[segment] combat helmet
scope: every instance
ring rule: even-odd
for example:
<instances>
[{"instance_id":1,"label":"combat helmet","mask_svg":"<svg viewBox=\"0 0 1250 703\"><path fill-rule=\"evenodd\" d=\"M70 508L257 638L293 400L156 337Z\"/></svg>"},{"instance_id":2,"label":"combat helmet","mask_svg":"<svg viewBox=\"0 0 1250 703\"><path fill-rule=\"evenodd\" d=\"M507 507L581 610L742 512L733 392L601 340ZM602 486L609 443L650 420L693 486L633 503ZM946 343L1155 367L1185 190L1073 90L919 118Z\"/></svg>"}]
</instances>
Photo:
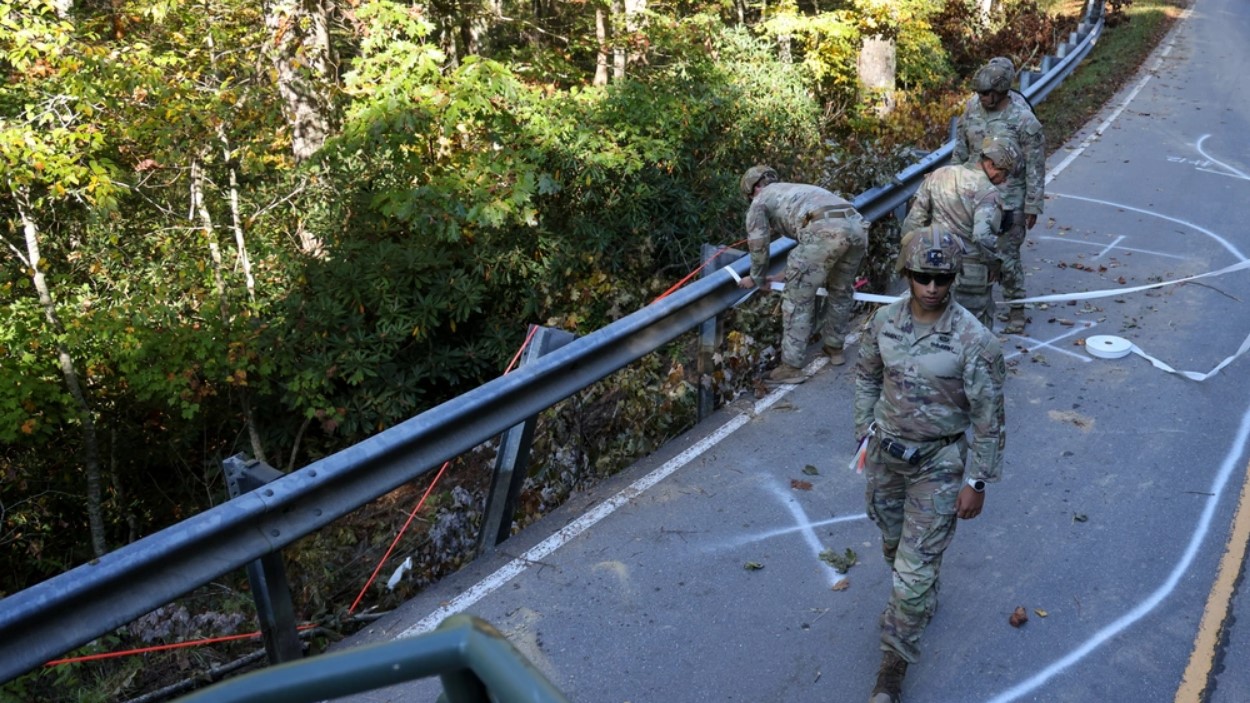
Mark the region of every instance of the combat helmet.
<instances>
[{"instance_id":1,"label":"combat helmet","mask_svg":"<svg viewBox=\"0 0 1250 703\"><path fill-rule=\"evenodd\" d=\"M1006 92L1010 90L1015 78L1014 64L1007 57L994 57L977 71L973 78L972 85L974 91L979 92L991 91Z\"/></svg>"},{"instance_id":2,"label":"combat helmet","mask_svg":"<svg viewBox=\"0 0 1250 703\"><path fill-rule=\"evenodd\" d=\"M752 199L754 190L757 185L766 185L777 182L780 180L776 171L768 165L757 165L748 169L742 177L741 182L741 190L743 194L748 200Z\"/></svg>"},{"instance_id":3,"label":"combat helmet","mask_svg":"<svg viewBox=\"0 0 1250 703\"><path fill-rule=\"evenodd\" d=\"M1016 166L1020 161L1020 153L1013 142L1001 136L988 136L983 139L980 151L981 157L990 159L996 167L1010 174L1015 171Z\"/></svg>"},{"instance_id":4,"label":"combat helmet","mask_svg":"<svg viewBox=\"0 0 1250 703\"><path fill-rule=\"evenodd\" d=\"M957 273L960 267L963 250L959 240L952 234L938 226L927 226L910 231L902 240L896 267L897 272L909 271L933 273Z\"/></svg>"}]
</instances>

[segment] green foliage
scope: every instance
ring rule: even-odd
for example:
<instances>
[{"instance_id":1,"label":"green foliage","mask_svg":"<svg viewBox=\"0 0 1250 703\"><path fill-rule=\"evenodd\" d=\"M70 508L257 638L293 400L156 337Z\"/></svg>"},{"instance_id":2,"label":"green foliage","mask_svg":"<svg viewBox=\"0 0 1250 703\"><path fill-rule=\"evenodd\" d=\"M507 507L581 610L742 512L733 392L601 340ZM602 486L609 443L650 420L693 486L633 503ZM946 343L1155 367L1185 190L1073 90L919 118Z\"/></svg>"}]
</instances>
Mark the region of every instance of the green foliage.
<instances>
[{"instance_id":1,"label":"green foliage","mask_svg":"<svg viewBox=\"0 0 1250 703\"><path fill-rule=\"evenodd\" d=\"M864 40L871 37L892 40L897 48L897 84L900 89L920 91L935 89L950 80L952 70L942 43L934 33L929 21L937 12L931 0L911 0L904 2L881 2L877 0L857 0L840 9L809 15L801 14L795 5L782 3L763 25L764 32L778 47L781 54L790 53L810 78L815 93L828 112L849 112L852 118L871 103L863 93L858 74L858 59Z\"/></svg>"}]
</instances>

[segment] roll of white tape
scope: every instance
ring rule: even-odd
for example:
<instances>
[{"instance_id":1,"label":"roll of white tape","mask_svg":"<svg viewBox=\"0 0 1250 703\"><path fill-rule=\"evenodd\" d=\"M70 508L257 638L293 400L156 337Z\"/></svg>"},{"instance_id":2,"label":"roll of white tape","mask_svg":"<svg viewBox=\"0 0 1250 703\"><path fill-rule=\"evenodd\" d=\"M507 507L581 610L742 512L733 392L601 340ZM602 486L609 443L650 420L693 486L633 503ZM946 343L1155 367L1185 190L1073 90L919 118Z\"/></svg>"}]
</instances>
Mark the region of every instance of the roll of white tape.
<instances>
[{"instance_id":1,"label":"roll of white tape","mask_svg":"<svg viewBox=\"0 0 1250 703\"><path fill-rule=\"evenodd\" d=\"M1102 359L1116 359L1126 357L1132 350L1132 343L1123 338L1110 335L1094 335L1085 340L1085 348L1090 355Z\"/></svg>"}]
</instances>

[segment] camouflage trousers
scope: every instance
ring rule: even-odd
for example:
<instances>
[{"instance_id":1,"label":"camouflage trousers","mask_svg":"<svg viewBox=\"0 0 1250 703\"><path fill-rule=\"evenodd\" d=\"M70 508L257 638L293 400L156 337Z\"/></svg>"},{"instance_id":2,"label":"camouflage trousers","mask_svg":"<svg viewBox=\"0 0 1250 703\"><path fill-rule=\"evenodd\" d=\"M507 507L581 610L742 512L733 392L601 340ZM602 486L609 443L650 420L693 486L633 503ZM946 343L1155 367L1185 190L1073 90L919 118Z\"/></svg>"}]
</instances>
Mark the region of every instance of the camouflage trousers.
<instances>
[{"instance_id":1,"label":"camouflage trousers","mask_svg":"<svg viewBox=\"0 0 1250 703\"><path fill-rule=\"evenodd\" d=\"M940 570L943 554L954 536L957 521L955 513L956 499L962 487L966 444L963 440L944 446L939 442L915 444L916 448L934 453L916 466L886 454L874 440L870 445L865 472L867 479L866 496L867 514L881 530L883 554L892 571L892 594L880 618L882 649L894 651L913 664L920 657L919 639L937 608Z\"/></svg>"},{"instance_id":2,"label":"camouflage trousers","mask_svg":"<svg viewBox=\"0 0 1250 703\"><path fill-rule=\"evenodd\" d=\"M1004 212L1004 229L1000 234L997 241L997 250L1002 263L1000 278L1004 299L1008 301L1026 297L1024 282L1024 271L1021 258L1021 249L1026 237L1025 217L1023 211Z\"/></svg>"},{"instance_id":3,"label":"camouflage trousers","mask_svg":"<svg viewBox=\"0 0 1250 703\"><path fill-rule=\"evenodd\" d=\"M783 324L782 359L785 364L795 367L803 367L806 350L815 320L817 291L823 285L829 293L824 308L820 332L825 346L839 349L844 346L853 300L853 284L867 247L866 227L862 217L853 213L850 217L822 220L798 231L798 244L789 252L785 273L785 286L782 299L782 318Z\"/></svg>"},{"instance_id":4,"label":"camouflage trousers","mask_svg":"<svg viewBox=\"0 0 1250 703\"><path fill-rule=\"evenodd\" d=\"M994 309L992 295L992 284L990 280L991 267L977 258L966 256L963 260L954 285L953 291L956 301L970 312L989 329L993 329Z\"/></svg>"}]
</instances>

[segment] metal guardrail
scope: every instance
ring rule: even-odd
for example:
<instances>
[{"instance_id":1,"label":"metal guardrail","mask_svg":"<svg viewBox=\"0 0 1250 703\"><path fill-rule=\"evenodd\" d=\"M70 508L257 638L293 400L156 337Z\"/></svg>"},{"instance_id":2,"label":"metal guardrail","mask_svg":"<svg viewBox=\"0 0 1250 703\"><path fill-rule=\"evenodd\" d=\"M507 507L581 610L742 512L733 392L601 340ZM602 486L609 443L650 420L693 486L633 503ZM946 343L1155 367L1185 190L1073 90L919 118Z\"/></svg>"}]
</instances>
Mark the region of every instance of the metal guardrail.
<instances>
[{"instance_id":1,"label":"metal guardrail","mask_svg":"<svg viewBox=\"0 0 1250 703\"><path fill-rule=\"evenodd\" d=\"M614 323L566 345L505 376L496 379L353 446L70 571L0 600L0 683L11 680L72 649L82 645L226 573L264 557L532 417L731 308L743 295L730 274L718 271ZM891 183L871 189L854 199L855 207L872 222L905 204L927 174L946 162L953 150L953 141L897 174ZM1080 31L1059 47L1062 58L1045 57L1050 70L1030 79L1024 95L1039 102L1087 55L1102 28L1101 14L1090 12ZM771 244L770 258L776 268L795 242L783 238ZM748 261L740 260L731 265L740 275L748 273ZM1091 0L1091 6L1101 11L1101 0Z\"/></svg>"},{"instance_id":2,"label":"metal guardrail","mask_svg":"<svg viewBox=\"0 0 1250 703\"><path fill-rule=\"evenodd\" d=\"M440 675L445 693L438 699L456 703L496 701L503 703L570 703L566 697L495 628L482 619L457 614L444 620L435 631L419 636L325 654L312 659L278 665L225 681L179 699L176 703L312 703L375 690L387 686Z\"/></svg>"}]
</instances>

